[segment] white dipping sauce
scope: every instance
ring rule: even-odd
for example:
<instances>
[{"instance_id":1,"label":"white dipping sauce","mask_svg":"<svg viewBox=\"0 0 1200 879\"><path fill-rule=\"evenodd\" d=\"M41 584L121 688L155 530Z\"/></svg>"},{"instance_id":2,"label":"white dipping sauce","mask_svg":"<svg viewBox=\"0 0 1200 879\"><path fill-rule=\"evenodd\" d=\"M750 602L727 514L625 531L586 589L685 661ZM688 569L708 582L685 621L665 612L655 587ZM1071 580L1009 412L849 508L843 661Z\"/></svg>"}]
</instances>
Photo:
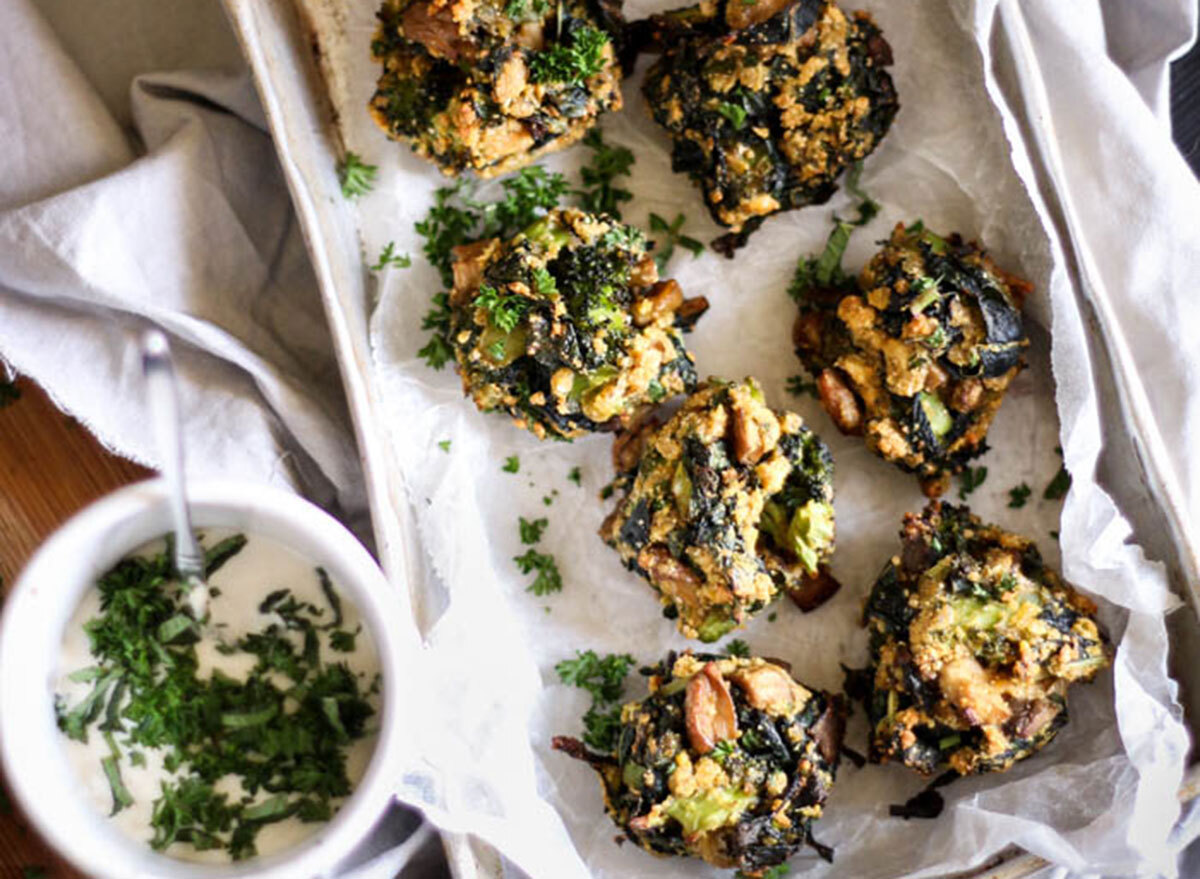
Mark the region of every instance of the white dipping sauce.
<instances>
[{"instance_id":1,"label":"white dipping sauce","mask_svg":"<svg viewBox=\"0 0 1200 879\"><path fill-rule=\"evenodd\" d=\"M278 542L247 533L248 543L210 577L209 588L220 592L208 600L209 621L203 628L203 639L195 645L201 680L210 676L214 667L230 677L243 682L258 660L255 655L242 652L226 655L216 649L219 643L231 644L282 619L275 612L259 613L258 606L273 591L287 588L296 599L325 609L325 619L333 619L314 564ZM359 677L359 690L377 713L367 723L367 734L346 747L346 773L353 788L361 779L375 747L380 697L369 690L380 669L375 646L355 606L333 583L344 615L340 630L357 633L353 652L332 651L327 630L318 630L321 663L343 663ZM117 734L122 753L119 765L121 777L134 802L109 819L123 834L148 844L155 834L150 824L154 800L160 796L160 782L190 775L186 763L174 776L163 769L164 752L126 744L123 734ZM83 624L101 614L99 589L92 587L84 597L68 624L62 647L56 691L70 709L90 694L93 684L70 681L69 674L96 664ZM111 753L102 733L92 724L85 743L61 737L69 761L83 783L83 793L102 816L108 816L114 800L100 761ZM254 840L259 857L295 846L324 826L321 822L302 822L295 816L261 826ZM227 863L231 857L225 848L200 851L185 843L174 843L162 853L183 860L208 863ZM228 793L230 802L240 800L244 792L237 777L225 776L213 786L217 792ZM240 532L223 529L205 529L202 542L206 548ZM162 552L166 544L161 538L128 554L151 557ZM137 750L146 758L144 767L131 764L128 751ZM253 802L267 800L274 794L260 789ZM303 637L295 631L287 633L299 649Z\"/></svg>"}]
</instances>

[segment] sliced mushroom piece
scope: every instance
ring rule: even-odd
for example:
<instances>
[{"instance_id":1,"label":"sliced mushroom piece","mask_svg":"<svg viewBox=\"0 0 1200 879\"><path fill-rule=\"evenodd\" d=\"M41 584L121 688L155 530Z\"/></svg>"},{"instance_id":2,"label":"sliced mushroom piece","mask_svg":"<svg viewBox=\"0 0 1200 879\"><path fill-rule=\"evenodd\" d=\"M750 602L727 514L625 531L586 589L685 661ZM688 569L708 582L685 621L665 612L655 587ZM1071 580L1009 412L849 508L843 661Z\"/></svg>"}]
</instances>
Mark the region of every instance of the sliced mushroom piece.
<instances>
[{"instance_id":1,"label":"sliced mushroom piece","mask_svg":"<svg viewBox=\"0 0 1200 879\"><path fill-rule=\"evenodd\" d=\"M728 685L714 662L710 662L689 681L685 695L685 721L690 747L701 755L711 752L719 742L736 738L738 734L736 711Z\"/></svg>"},{"instance_id":2,"label":"sliced mushroom piece","mask_svg":"<svg viewBox=\"0 0 1200 879\"><path fill-rule=\"evenodd\" d=\"M818 376L816 382L819 399L822 405L836 425L844 433L850 435L861 435L863 431L863 417L861 408L854 393L846 384L839 373L832 369L825 369Z\"/></svg>"},{"instance_id":3,"label":"sliced mushroom piece","mask_svg":"<svg viewBox=\"0 0 1200 879\"><path fill-rule=\"evenodd\" d=\"M800 710L810 696L809 692L794 681L784 669L770 664L766 664L755 667L742 668L731 674L730 679L745 692L747 702L753 707L763 711L772 716L789 716Z\"/></svg>"}]
</instances>

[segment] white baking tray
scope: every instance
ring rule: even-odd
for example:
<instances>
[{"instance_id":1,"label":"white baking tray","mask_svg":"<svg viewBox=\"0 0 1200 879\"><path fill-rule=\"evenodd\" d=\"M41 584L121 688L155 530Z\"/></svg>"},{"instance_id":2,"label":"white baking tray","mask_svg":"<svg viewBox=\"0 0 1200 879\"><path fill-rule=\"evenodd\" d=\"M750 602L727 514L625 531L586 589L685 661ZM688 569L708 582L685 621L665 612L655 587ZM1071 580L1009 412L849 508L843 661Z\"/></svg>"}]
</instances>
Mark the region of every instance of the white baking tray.
<instances>
[{"instance_id":1,"label":"white baking tray","mask_svg":"<svg viewBox=\"0 0 1200 879\"><path fill-rule=\"evenodd\" d=\"M422 616L408 587L425 569L407 491L394 460L383 418L378 386L372 374L368 332L371 280L364 267L354 215L341 195L335 168L342 150L315 43L292 0L222 0L253 73L314 266L341 369L365 475L377 555L400 600L406 600L416 620ZM1092 293L1101 282L1072 232L1070 206L1062 203L1058 181L1061 162L1050 117L1045 112L1018 4L1003 0L993 69L1006 101L1017 113L1041 198L1062 242L1079 305L1089 321L1099 382L1111 392L1104 395L1105 439L1127 465L1108 486L1149 552L1163 561L1177 590L1190 603L1193 613L1176 614L1174 635L1184 700L1194 732L1200 715L1200 694L1193 677L1200 668L1200 591L1200 556L1168 476L1158 436L1118 326L1097 305ZM446 841L452 868L458 877L501 876L502 866L496 852L477 840L453 836ZM979 875L1008 879L1035 875L1047 865L1040 859L1017 852ZM1191 798L1200 784L1194 771L1180 796Z\"/></svg>"}]
</instances>

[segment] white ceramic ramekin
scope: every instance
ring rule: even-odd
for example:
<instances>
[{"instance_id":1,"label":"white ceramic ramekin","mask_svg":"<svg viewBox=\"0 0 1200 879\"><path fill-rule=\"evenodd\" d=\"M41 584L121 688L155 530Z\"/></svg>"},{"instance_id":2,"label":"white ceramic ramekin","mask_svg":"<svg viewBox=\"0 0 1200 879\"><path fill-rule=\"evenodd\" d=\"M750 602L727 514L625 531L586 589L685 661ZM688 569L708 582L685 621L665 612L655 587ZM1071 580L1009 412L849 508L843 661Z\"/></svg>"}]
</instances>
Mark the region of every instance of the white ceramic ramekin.
<instances>
[{"instance_id":1,"label":"white ceramic ramekin","mask_svg":"<svg viewBox=\"0 0 1200 879\"><path fill-rule=\"evenodd\" d=\"M58 851L89 876L116 879L224 879L251 876L267 879L326 876L368 831L389 802L402 748L398 690L403 680L401 634L412 627L401 615L402 600L358 541L336 520L297 496L276 489L243 483L205 482L188 488L195 527L227 527L277 540L326 569L343 594L356 603L379 652L383 681L378 743L362 780L334 818L292 850L232 865L193 864L164 856L115 830L83 797L81 785L67 761L55 719L53 696L65 626L85 591L110 567L135 548L168 532L170 523L164 486L157 480L131 485L88 506L48 539L25 568L5 604L0 627L0 758L13 793L38 831Z\"/></svg>"}]
</instances>

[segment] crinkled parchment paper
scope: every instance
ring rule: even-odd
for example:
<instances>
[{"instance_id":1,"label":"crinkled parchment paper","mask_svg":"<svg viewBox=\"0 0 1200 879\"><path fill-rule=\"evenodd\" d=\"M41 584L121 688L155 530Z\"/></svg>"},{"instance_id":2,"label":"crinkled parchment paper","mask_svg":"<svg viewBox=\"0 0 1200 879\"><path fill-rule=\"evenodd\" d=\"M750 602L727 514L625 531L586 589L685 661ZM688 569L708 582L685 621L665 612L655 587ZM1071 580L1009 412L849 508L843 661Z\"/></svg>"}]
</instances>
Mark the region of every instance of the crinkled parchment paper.
<instances>
[{"instance_id":1,"label":"crinkled parchment paper","mask_svg":"<svg viewBox=\"0 0 1200 879\"><path fill-rule=\"evenodd\" d=\"M1100 443L1096 390L1091 385L1085 334L1053 241L1022 181L1029 167L1017 130L989 100L983 55L992 2L866 2L892 44L901 109L890 135L866 164L861 185L883 205L880 216L854 236L844 264L857 270L896 221L921 218L935 231L957 231L986 245L1001 265L1032 280L1029 367L1014 383L992 430L986 482L969 499L981 516L1036 538L1045 556L1095 598L1118 649L1113 669L1070 695L1071 723L1046 750L1004 774L960 780L944 790L948 808L937 821L906 822L889 816L887 807L916 793L926 782L897 766L844 766L814 836L837 851L833 867L806 853L793 860L792 871L862 877L938 874L975 866L1013 842L1071 870L1122 874L1162 869L1186 744L1165 662L1164 612L1172 606L1163 573L1126 542L1130 528L1091 478ZM661 616L655 595L595 535L609 506L597 494L611 476L610 439L600 435L567 443L539 442L496 415L482 415L464 398L453 370L431 371L415 356L424 339L419 320L439 286L435 271L418 258L411 269L385 274L372 324L376 376L386 400L393 448L428 555L424 578L411 584L426 645L416 668L410 771L396 782L398 793L446 828L477 833L535 877L717 875L701 862L653 858L631 845L617 847L592 770L548 748L553 733L577 734L588 697L559 683L552 666L578 649L629 652L646 663L687 644ZM737 633L757 653L789 659L801 681L832 690L841 686L840 664L864 665L867 639L858 622L862 601L880 568L895 550L902 513L924 505L915 480L870 455L859 440L840 436L812 398L789 398L783 382L799 370L789 342L794 307L784 292L798 258L821 250L834 212L851 213L851 202L841 193L829 204L771 218L734 260L677 252L666 273L713 304L690 339L700 375L757 376L773 406L794 408L830 444L836 460L838 547L832 568L844 587L830 603L805 616L784 600ZM388 240L418 257L421 243L412 230L444 178L373 128L364 109L377 74L367 52L373 30L372 3L364 0L351 10L314 13L346 145L381 170L375 191L357 203L368 263ZM606 139L631 147L637 156L625 220L646 227L648 213L687 213L687 233L706 241L718 234L691 183L670 171L666 140L649 119L637 89L646 60L625 86L626 110L603 120ZM535 598L511 559L519 553L517 516L551 520L540 548L556 555L566 584L561 594ZM1065 505L1041 496L1059 466L1058 444L1077 478ZM572 176L587 153L580 147L545 163ZM1026 507L1008 508L1008 490L1024 481L1035 490ZM847 744L866 749L861 709L851 723ZM626 7L630 19L672 4L633 2ZM519 474L500 471L509 455L520 456ZM566 480L575 465L583 471L582 487ZM643 692L642 680L631 676L630 696Z\"/></svg>"}]
</instances>

